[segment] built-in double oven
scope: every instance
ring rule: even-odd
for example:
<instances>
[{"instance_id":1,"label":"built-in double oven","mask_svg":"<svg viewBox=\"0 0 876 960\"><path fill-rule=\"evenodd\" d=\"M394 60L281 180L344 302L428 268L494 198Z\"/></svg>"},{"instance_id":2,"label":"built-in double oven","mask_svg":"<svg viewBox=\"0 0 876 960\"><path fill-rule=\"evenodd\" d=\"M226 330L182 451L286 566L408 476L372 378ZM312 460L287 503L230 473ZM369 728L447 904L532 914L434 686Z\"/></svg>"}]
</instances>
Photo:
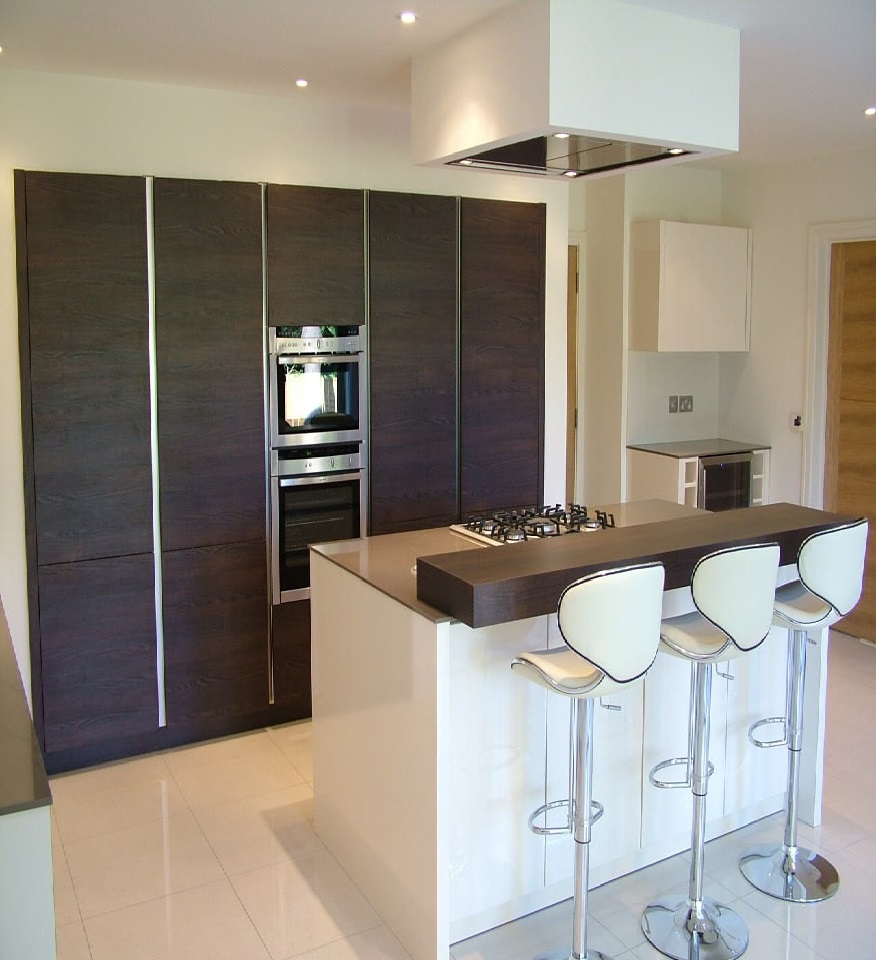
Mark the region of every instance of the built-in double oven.
<instances>
[{"instance_id":1,"label":"built-in double oven","mask_svg":"<svg viewBox=\"0 0 876 960\"><path fill-rule=\"evenodd\" d=\"M268 329L272 553L272 603L309 598L309 544L360 537L365 524L366 484L366 377L363 329L357 326L274 326Z\"/></svg>"}]
</instances>

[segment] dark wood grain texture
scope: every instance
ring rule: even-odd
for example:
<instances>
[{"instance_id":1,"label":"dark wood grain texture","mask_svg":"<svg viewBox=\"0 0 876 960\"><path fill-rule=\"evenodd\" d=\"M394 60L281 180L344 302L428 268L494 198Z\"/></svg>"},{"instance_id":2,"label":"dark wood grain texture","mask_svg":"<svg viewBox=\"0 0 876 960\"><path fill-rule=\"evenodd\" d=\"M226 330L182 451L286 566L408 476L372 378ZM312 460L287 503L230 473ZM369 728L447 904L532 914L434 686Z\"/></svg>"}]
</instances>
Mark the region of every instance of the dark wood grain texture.
<instances>
[{"instance_id":1,"label":"dark wood grain texture","mask_svg":"<svg viewBox=\"0 0 876 960\"><path fill-rule=\"evenodd\" d=\"M272 606L272 638L274 693L275 709L285 711L284 719L299 719L312 716L311 691L310 600L303 600Z\"/></svg>"},{"instance_id":2,"label":"dark wood grain texture","mask_svg":"<svg viewBox=\"0 0 876 960\"><path fill-rule=\"evenodd\" d=\"M266 497L262 291L261 192L258 184L208 181L155 179L154 208L159 447L162 547L168 550L265 538Z\"/></svg>"},{"instance_id":3,"label":"dark wood grain texture","mask_svg":"<svg viewBox=\"0 0 876 960\"><path fill-rule=\"evenodd\" d=\"M39 607L42 656L41 672L45 720L45 749L49 759L55 752L92 746L108 739L142 734L158 729L154 589L154 565L150 554L40 567L39 574Z\"/></svg>"},{"instance_id":4,"label":"dark wood grain texture","mask_svg":"<svg viewBox=\"0 0 876 960\"><path fill-rule=\"evenodd\" d=\"M718 513L699 513L694 516L598 532L505 546L487 550L474 550L417 559L417 597L472 627L486 626L555 612L560 593L570 582L589 573L635 562L658 560L664 563L666 590L688 586L697 560L710 551L735 544L777 542L781 549L780 564L794 564L800 544L811 533L848 521L849 517L795 505L783 503Z\"/></svg>"},{"instance_id":5,"label":"dark wood grain texture","mask_svg":"<svg viewBox=\"0 0 876 960\"><path fill-rule=\"evenodd\" d=\"M32 452L36 558L39 565L147 552L152 546L145 185L143 178L27 172L24 176L23 216L26 221L26 321L29 341L29 403L32 420Z\"/></svg>"},{"instance_id":6,"label":"dark wood grain texture","mask_svg":"<svg viewBox=\"0 0 876 960\"><path fill-rule=\"evenodd\" d=\"M545 205L462 198L461 207L460 287L461 291L461 403L461 511L464 518L473 513L541 502L543 486Z\"/></svg>"},{"instance_id":7,"label":"dark wood grain texture","mask_svg":"<svg viewBox=\"0 0 876 960\"><path fill-rule=\"evenodd\" d=\"M369 196L370 315L369 320L370 406L370 499L369 522L372 535L453 523L458 517L457 394L457 301L456 297L457 203L452 197L373 192Z\"/></svg>"},{"instance_id":8,"label":"dark wood grain texture","mask_svg":"<svg viewBox=\"0 0 876 960\"><path fill-rule=\"evenodd\" d=\"M230 719L268 706L268 610L266 600L267 564L263 540L166 552L162 556L164 586L163 599L167 720L169 725L192 729L223 718Z\"/></svg>"},{"instance_id":9,"label":"dark wood grain texture","mask_svg":"<svg viewBox=\"0 0 876 960\"><path fill-rule=\"evenodd\" d=\"M346 189L268 184L266 190L268 321L270 325L331 324L363 324L365 316L364 191Z\"/></svg>"}]
</instances>

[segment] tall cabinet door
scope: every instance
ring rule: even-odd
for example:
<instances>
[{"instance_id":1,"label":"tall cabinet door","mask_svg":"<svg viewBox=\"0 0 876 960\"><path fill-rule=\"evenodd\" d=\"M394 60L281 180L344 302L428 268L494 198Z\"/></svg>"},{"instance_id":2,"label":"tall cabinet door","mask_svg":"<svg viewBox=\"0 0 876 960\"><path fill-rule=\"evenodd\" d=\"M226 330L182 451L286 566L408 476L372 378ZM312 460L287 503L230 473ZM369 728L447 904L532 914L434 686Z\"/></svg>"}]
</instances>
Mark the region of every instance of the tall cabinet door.
<instances>
[{"instance_id":1,"label":"tall cabinet door","mask_svg":"<svg viewBox=\"0 0 876 960\"><path fill-rule=\"evenodd\" d=\"M255 183L156 179L153 186L160 491L162 548L170 550L266 538L266 507L261 208L261 187Z\"/></svg>"},{"instance_id":2,"label":"tall cabinet door","mask_svg":"<svg viewBox=\"0 0 876 960\"><path fill-rule=\"evenodd\" d=\"M461 202L461 373L461 510L463 517L472 513L541 503L543 496L545 205L464 198Z\"/></svg>"},{"instance_id":3,"label":"tall cabinet door","mask_svg":"<svg viewBox=\"0 0 876 960\"><path fill-rule=\"evenodd\" d=\"M15 171L15 192L28 578L34 718L50 768L58 751L88 750L109 738L134 736L157 729L151 482L145 183L141 178Z\"/></svg>"},{"instance_id":4,"label":"tall cabinet door","mask_svg":"<svg viewBox=\"0 0 876 960\"><path fill-rule=\"evenodd\" d=\"M29 381L37 551L39 565L149 552L152 548L152 535L145 188L142 178L28 172L19 176L15 197L19 210L19 269L26 262L26 324L22 325L29 338L29 367L21 372Z\"/></svg>"},{"instance_id":5,"label":"tall cabinet door","mask_svg":"<svg viewBox=\"0 0 876 960\"><path fill-rule=\"evenodd\" d=\"M264 401L261 189L259 184L157 179L153 184L160 498L167 717L170 728L180 725L209 734L232 729L234 718L268 707L268 620Z\"/></svg>"},{"instance_id":6,"label":"tall cabinet door","mask_svg":"<svg viewBox=\"0 0 876 960\"><path fill-rule=\"evenodd\" d=\"M370 531L373 535L454 523L458 513L457 470L456 281L457 209L455 197L372 192L369 196L370 313L369 317L370 403Z\"/></svg>"},{"instance_id":7,"label":"tall cabinet door","mask_svg":"<svg viewBox=\"0 0 876 960\"><path fill-rule=\"evenodd\" d=\"M365 286L364 243L364 190L269 184L266 189L268 302L269 324L355 325L364 323Z\"/></svg>"}]
</instances>

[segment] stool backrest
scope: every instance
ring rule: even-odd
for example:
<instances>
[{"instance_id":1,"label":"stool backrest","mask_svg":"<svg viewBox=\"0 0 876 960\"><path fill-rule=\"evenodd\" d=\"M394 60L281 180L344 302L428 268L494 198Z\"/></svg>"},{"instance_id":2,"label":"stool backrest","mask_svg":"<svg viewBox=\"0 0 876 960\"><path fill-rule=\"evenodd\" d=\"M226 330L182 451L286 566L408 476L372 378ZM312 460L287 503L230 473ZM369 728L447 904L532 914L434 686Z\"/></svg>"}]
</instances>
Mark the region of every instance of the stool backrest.
<instances>
[{"instance_id":1,"label":"stool backrest","mask_svg":"<svg viewBox=\"0 0 876 960\"><path fill-rule=\"evenodd\" d=\"M797 562L800 579L804 586L831 606L836 612L835 620L849 613L861 597L868 530L868 519L862 518L851 523L812 534L803 543L798 552Z\"/></svg>"},{"instance_id":2,"label":"stool backrest","mask_svg":"<svg viewBox=\"0 0 876 960\"><path fill-rule=\"evenodd\" d=\"M694 569L691 586L693 600L700 613L726 634L735 646L742 650L752 650L765 639L771 627L779 560L779 546L775 542L726 548L700 558Z\"/></svg>"},{"instance_id":3,"label":"stool backrest","mask_svg":"<svg viewBox=\"0 0 876 960\"><path fill-rule=\"evenodd\" d=\"M654 661L659 643L665 568L658 561L601 571L584 577L565 588L559 600L557 617L560 632L569 647L613 680L621 683L630 682L644 675Z\"/></svg>"}]
</instances>

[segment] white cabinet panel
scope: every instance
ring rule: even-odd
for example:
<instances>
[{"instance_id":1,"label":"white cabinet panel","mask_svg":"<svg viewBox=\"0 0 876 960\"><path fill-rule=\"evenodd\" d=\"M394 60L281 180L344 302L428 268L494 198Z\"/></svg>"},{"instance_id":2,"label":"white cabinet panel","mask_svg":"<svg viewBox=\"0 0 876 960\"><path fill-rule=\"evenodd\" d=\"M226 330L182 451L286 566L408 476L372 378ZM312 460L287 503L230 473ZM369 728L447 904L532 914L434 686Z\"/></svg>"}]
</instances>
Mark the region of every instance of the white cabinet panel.
<instances>
[{"instance_id":1,"label":"white cabinet panel","mask_svg":"<svg viewBox=\"0 0 876 960\"><path fill-rule=\"evenodd\" d=\"M449 721L450 834L449 838L450 920L458 937L467 917L479 916L522 898L544 887L544 839L532 833L527 826L528 815L545 801L545 735L547 690L512 674L511 661L523 651L547 648L547 616L474 630L458 622L450 627L450 686L452 697Z\"/></svg>"},{"instance_id":2,"label":"white cabinet panel","mask_svg":"<svg viewBox=\"0 0 876 960\"><path fill-rule=\"evenodd\" d=\"M629 349L644 351L691 352L746 351L749 347L751 231L746 228L676 222L661 220L633 223L630 227L630 280Z\"/></svg>"},{"instance_id":3,"label":"white cabinet panel","mask_svg":"<svg viewBox=\"0 0 876 960\"><path fill-rule=\"evenodd\" d=\"M697 504L697 480L698 462L697 458L677 458L635 449L627 449L627 500L631 501L656 498L696 508Z\"/></svg>"}]
</instances>

